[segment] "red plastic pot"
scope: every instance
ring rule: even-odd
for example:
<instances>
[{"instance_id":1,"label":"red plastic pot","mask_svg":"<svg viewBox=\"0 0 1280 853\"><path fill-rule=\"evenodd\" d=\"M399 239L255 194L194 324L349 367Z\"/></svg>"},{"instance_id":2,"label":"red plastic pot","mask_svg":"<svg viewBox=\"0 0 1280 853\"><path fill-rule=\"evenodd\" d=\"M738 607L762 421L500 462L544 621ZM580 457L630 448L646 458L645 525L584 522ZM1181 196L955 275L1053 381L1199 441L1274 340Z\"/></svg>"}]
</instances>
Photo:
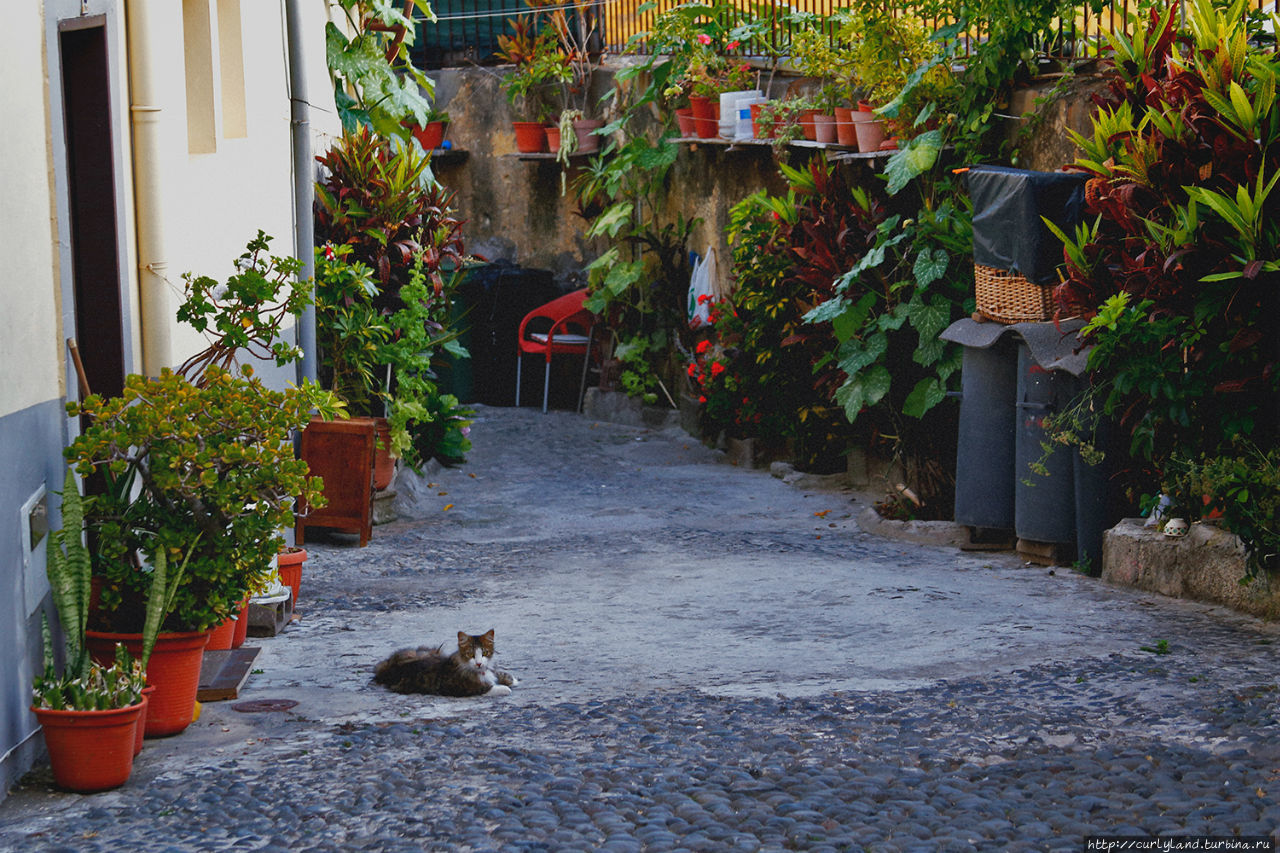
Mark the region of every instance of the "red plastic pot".
<instances>
[{"instance_id":1,"label":"red plastic pot","mask_svg":"<svg viewBox=\"0 0 1280 853\"><path fill-rule=\"evenodd\" d=\"M280 552L277 557L277 567L281 582L290 587L294 606L296 607L299 595L301 578L303 565L307 558L307 553L304 548L292 547Z\"/></svg>"},{"instance_id":2,"label":"red plastic pot","mask_svg":"<svg viewBox=\"0 0 1280 853\"><path fill-rule=\"evenodd\" d=\"M138 718L143 708L142 702L122 709L87 711L32 709L42 728L56 785L67 790L83 793L89 793L118 787L128 780L132 769Z\"/></svg>"},{"instance_id":3,"label":"red plastic pot","mask_svg":"<svg viewBox=\"0 0 1280 853\"><path fill-rule=\"evenodd\" d=\"M211 632L207 650L228 650L238 648L244 641L247 636L247 597L235 615L227 619Z\"/></svg>"},{"instance_id":4,"label":"red plastic pot","mask_svg":"<svg viewBox=\"0 0 1280 853\"><path fill-rule=\"evenodd\" d=\"M442 121L435 121L422 126L415 124L411 126L411 131L424 150L429 152L441 148L446 130L447 123Z\"/></svg>"},{"instance_id":5,"label":"red plastic pot","mask_svg":"<svg viewBox=\"0 0 1280 853\"><path fill-rule=\"evenodd\" d=\"M691 95L690 100L695 127L695 133L698 138L708 139L717 137L719 129L719 100L705 96Z\"/></svg>"},{"instance_id":6,"label":"red plastic pot","mask_svg":"<svg viewBox=\"0 0 1280 853\"><path fill-rule=\"evenodd\" d=\"M198 691L203 653L208 643L210 631L160 633L148 664L147 682L157 688L148 703L145 737L161 737L179 733L193 722L196 695ZM86 643L93 659L104 665L114 661L116 643L123 643L134 658L142 656L142 635L86 631Z\"/></svg>"},{"instance_id":7,"label":"red plastic pot","mask_svg":"<svg viewBox=\"0 0 1280 853\"><path fill-rule=\"evenodd\" d=\"M513 122L516 148L521 153L541 153L546 151L546 136L543 125L538 122Z\"/></svg>"},{"instance_id":8,"label":"red plastic pot","mask_svg":"<svg viewBox=\"0 0 1280 853\"><path fill-rule=\"evenodd\" d=\"M145 726L149 702L156 689L153 685L147 685L142 692L142 709L137 718L135 726L134 756L138 754L142 751L145 732Z\"/></svg>"},{"instance_id":9,"label":"red plastic pot","mask_svg":"<svg viewBox=\"0 0 1280 853\"><path fill-rule=\"evenodd\" d=\"M231 647L233 649L237 649L241 647L247 638L247 632L249 625L248 597L246 598L242 605L240 612L236 620L236 625Z\"/></svg>"},{"instance_id":10,"label":"red plastic pot","mask_svg":"<svg viewBox=\"0 0 1280 853\"><path fill-rule=\"evenodd\" d=\"M692 107L677 108L675 114L680 136L684 138L693 137L696 132L696 127L693 115Z\"/></svg>"}]
</instances>

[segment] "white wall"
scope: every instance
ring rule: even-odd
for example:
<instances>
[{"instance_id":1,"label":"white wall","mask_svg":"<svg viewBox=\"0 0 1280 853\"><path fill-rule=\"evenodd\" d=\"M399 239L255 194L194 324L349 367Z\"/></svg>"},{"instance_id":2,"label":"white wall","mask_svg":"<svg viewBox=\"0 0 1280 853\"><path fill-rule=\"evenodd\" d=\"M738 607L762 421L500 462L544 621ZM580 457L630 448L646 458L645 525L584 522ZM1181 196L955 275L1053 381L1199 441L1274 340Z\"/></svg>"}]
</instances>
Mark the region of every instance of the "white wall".
<instances>
[{"instance_id":1,"label":"white wall","mask_svg":"<svg viewBox=\"0 0 1280 853\"><path fill-rule=\"evenodd\" d=\"M45 75L33 71L46 68L42 5L38 0L24 0L6 9L5 26L0 29L0 97L0 113L6 117L0 140L0 186L4 186L6 199L0 217L5 237L4 262L0 267L0 299L5 307L0 313L0 417L60 396L60 335L53 204L53 177L50 149Z\"/></svg>"}]
</instances>

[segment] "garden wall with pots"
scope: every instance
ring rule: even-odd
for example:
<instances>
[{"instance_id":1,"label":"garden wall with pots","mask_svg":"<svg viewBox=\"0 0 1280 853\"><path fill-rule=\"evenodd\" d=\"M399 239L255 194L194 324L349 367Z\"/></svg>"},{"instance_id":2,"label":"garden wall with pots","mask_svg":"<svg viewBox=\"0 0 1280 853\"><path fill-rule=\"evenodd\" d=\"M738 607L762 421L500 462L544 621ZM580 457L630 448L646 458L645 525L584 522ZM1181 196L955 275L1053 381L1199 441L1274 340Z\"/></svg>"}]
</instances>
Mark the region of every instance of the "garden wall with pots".
<instances>
[{"instance_id":1,"label":"garden wall with pots","mask_svg":"<svg viewBox=\"0 0 1280 853\"><path fill-rule=\"evenodd\" d=\"M564 290L585 286L583 268L607 247L582 238L585 222L579 214L571 191L561 195L561 165L551 157L520 159L512 129L513 114L502 89L503 66L436 70L435 106L451 115L447 135L451 150L437 155L432 166L440 182L456 193L460 218L465 220L469 250L490 260L508 260L525 266L552 270ZM760 188L781 192L786 188L777 171L774 149L762 145L736 147L683 143L679 159L670 172L667 219L678 213L703 220L690 239L690 248L700 254L713 245L722 259L728 257L723 235L731 206ZM1088 131L1089 94L1101 85L1094 77L1081 77L1061 87L1061 78L1046 78L1017 93L1009 114L1040 110L1038 119L1007 120L1010 140L1019 142L1022 168L1054 170L1075 158L1065 129ZM805 86L802 79L777 76L770 89L777 93ZM793 165L813 155L813 149L791 148L780 155ZM612 85L612 70L598 71L593 89L602 94ZM575 158L566 179L571 183L586 158ZM849 165L871 181L875 165Z\"/></svg>"}]
</instances>

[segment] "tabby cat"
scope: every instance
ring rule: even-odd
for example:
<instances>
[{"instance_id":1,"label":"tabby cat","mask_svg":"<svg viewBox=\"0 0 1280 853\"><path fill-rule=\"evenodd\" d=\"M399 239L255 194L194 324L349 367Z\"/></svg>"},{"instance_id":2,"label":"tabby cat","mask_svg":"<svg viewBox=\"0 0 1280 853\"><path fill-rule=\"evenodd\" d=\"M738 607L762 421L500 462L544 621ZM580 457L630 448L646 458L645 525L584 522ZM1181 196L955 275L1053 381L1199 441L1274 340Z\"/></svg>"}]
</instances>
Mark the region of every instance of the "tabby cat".
<instances>
[{"instance_id":1,"label":"tabby cat","mask_svg":"<svg viewBox=\"0 0 1280 853\"><path fill-rule=\"evenodd\" d=\"M494 655L494 629L482 635L470 635L460 631L458 635L458 650L450 655L445 655L441 646L399 650L375 666L374 681L397 693L408 694L430 694L453 697L464 697L484 695L497 696L507 695L518 681L509 674L492 667L491 662Z\"/></svg>"}]
</instances>

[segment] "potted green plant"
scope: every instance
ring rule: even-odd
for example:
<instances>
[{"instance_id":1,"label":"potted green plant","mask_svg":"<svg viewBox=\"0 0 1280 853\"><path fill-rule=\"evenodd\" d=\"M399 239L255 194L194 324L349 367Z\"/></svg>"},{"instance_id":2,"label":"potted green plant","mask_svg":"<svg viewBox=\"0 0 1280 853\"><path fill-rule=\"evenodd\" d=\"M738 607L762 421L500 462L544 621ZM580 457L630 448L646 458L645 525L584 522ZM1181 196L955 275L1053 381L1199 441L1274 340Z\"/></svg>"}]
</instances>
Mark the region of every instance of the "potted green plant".
<instances>
[{"instance_id":1,"label":"potted green plant","mask_svg":"<svg viewBox=\"0 0 1280 853\"><path fill-rule=\"evenodd\" d=\"M562 51L557 33L548 29L538 29L535 20L521 18L510 21L512 35L499 35L497 55L513 67L503 76L503 84L508 100L520 118L512 122L517 148L521 153L538 153L546 150L546 135L542 126L556 114L555 99L562 85L573 79L573 70L569 57Z\"/></svg>"},{"instance_id":2,"label":"potted green plant","mask_svg":"<svg viewBox=\"0 0 1280 853\"><path fill-rule=\"evenodd\" d=\"M67 470L62 495L63 528L50 534L47 547L47 573L65 644L65 664L61 673L55 668L52 637L47 620L44 624L44 674L35 679L32 708L43 728L55 779L61 787L83 792L102 790L123 784L130 775L134 755L139 751L147 706L146 674L162 620L172 604L172 594L183 567L171 576L162 552L153 568L139 655L135 659L123 645L113 644L100 661L92 659L87 630L92 592L92 559L84 541L84 503L72 471Z\"/></svg>"},{"instance_id":3,"label":"potted green plant","mask_svg":"<svg viewBox=\"0 0 1280 853\"><path fill-rule=\"evenodd\" d=\"M163 620L161 641L202 650L209 630L235 613L247 593L263 582L282 540L279 531L292 522L294 500L322 501L318 483L308 476L306 464L294 458L290 437L316 410L333 416L340 408L333 396L310 381L282 392L268 388L248 365L235 368L237 352L269 353L282 365L296 357L296 348L275 338L282 321L307 301L307 284L296 280L297 260L267 255L268 237L260 232L237 262L238 272L223 285L207 277L187 276L188 296L178 316L213 336L211 344L176 372L165 368L158 377L128 376L121 396L107 399L94 395L67 405L68 413L88 424L67 449L66 456L81 476L99 474L116 487L94 496L86 512L94 544L91 555L95 597L88 624L106 642L140 643L149 613L149 593L158 565L181 562L186 568L167 596L173 605ZM175 734L191 722L191 707L184 694L171 705L158 688L148 721L148 733Z\"/></svg>"},{"instance_id":4,"label":"potted green plant","mask_svg":"<svg viewBox=\"0 0 1280 853\"><path fill-rule=\"evenodd\" d=\"M411 132L424 152L431 152L441 148L450 118L449 114L445 111L439 110L433 106L428 111L425 118L421 121L413 121L408 123Z\"/></svg>"}]
</instances>

